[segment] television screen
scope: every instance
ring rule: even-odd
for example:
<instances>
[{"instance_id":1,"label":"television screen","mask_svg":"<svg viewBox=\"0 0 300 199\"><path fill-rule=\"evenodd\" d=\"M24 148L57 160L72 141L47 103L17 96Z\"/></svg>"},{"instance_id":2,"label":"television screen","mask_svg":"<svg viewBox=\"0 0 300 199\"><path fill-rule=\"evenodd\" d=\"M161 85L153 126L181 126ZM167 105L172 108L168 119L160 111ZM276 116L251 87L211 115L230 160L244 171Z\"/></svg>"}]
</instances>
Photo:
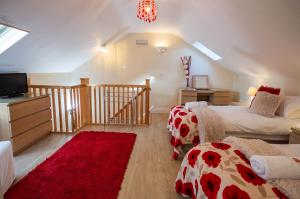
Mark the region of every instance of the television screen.
<instances>
[{"instance_id":1,"label":"television screen","mask_svg":"<svg viewBox=\"0 0 300 199\"><path fill-rule=\"evenodd\" d=\"M27 74L25 73L1 73L0 76L0 96L12 96L28 92L27 79Z\"/></svg>"}]
</instances>

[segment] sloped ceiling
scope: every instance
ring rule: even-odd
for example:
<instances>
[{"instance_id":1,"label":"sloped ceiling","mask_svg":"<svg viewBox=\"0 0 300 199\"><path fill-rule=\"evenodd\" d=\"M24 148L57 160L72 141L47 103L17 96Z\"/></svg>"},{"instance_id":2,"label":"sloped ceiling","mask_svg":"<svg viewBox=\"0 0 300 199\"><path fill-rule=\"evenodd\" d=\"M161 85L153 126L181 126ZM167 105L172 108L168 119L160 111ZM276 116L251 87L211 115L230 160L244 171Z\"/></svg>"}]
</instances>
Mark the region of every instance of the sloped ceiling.
<instances>
[{"instance_id":1,"label":"sloped ceiling","mask_svg":"<svg viewBox=\"0 0 300 199\"><path fill-rule=\"evenodd\" d=\"M0 0L0 21L31 31L30 34L0 56L0 70L14 70L28 72L70 72L92 57L95 53L95 47L111 38L111 36L126 28L127 33L140 32L157 32L172 33L181 37L187 42L191 44L195 41L199 41L222 56L221 64L233 72L255 76L278 74L288 77L300 78L300 0L214 0L157 0L159 8L159 16L156 22L149 24L139 21L136 17L137 0L50 0L28 0L24 1L14 0Z\"/></svg>"}]
</instances>

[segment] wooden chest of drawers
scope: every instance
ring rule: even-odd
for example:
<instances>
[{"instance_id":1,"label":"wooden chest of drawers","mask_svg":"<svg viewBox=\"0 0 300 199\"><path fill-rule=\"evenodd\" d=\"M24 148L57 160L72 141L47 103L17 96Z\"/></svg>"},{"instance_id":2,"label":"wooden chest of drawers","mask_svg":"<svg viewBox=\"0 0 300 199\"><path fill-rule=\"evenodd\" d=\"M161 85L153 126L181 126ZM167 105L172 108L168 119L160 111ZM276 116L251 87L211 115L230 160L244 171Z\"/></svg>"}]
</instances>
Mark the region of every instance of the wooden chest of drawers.
<instances>
[{"instance_id":1,"label":"wooden chest of drawers","mask_svg":"<svg viewBox=\"0 0 300 199\"><path fill-rule=\"evenodd\" d=\"M9 140L12 142L14 155L15 154L25 149L33 144L33 143L47 135L50 134L52 123L51 119L50 100L49 95L34 97L22 97L6 99L0 99L0 140Z\"/></svg>"}]
</instances>

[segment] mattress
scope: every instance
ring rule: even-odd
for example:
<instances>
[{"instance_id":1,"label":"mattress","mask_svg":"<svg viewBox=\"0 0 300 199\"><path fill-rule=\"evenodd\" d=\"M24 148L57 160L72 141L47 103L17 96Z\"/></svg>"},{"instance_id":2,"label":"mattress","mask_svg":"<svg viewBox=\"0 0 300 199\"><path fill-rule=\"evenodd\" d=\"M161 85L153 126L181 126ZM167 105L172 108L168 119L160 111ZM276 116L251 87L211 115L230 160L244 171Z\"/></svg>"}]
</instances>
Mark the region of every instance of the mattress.
<instances>
[{"instance_id":1,"label":"mattress","mask_svg":"<svg viewBox=\"0 0 300 199\"><path fill-rule=\"evenodd\" d=\"M273 136L275 139L277 135L278 140L282 138L288 139L291 127L300 126L300 119L291 119L275 116L277 117L270 118L248 112L248 107L242 106L208 106L215 111L223 118L225 125L226 132L232 135L238 136L238 134L247 134L251 135L252 134L254 138L260 138L259 135L264 136Z\"/></svg>"},{"instance_id":2,"label":"mattress","mask_svg":"<svg viewBox=\"0 0 300 199\"><path fill-rule=\"evenodd\" d=\"M13 182L15 177L14 171L13 156L11 144L9 141L1 141L0 144L0 198L7 190Z\"/></svg>"},{"instance_id":3,"label":"mattress","mask_svg":"<svg viewBox=\"0 0 300 199\"><path fill-rule=\"evenodd\" d=\"M285 135L279 134L280 135L274 134L265 134L262 132L252 133L254 132L247 133L249 132L233 132L227 131L225 132L226 136L233 136L241 138L254 139L259 139L267 141L273 143L287 143L289 140L289 135Z\"/></svg>"}]
</instances>

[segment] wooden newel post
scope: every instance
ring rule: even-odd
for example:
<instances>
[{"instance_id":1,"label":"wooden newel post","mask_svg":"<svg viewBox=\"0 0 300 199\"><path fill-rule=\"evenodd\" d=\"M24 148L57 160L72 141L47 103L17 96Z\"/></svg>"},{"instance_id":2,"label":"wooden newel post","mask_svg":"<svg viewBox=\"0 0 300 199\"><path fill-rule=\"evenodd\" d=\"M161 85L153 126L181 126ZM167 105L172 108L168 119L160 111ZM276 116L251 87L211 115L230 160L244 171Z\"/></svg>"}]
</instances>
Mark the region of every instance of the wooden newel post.
<instances>
[{"instance_id":1,"label":"wooden newel post","mask_svg":"<svg viewBox=\"0 0 300 199\"><path fill-rule=\"evenodd\" d=\"M84 125L91 124L91 120L90 113L91 109L90 98L91 97L90 94L89 90L90 78L80 78L81 87L80 90L80 96L81 106L82 124Z\"/></svg>"},{"instance_id":2,"label":"wooden newel post","mask_svg":"<svg viewBox=\"0 0 300 199\"><path fill-rule=\"evenodd\" d=\"M150 85L150 79L146 79L145 83L146 89L146 102L144 103L146 103L145 107L146 105L145 110L146 111L145 118L145 122L148 126L150 123L150 88L151 90Z\"/></svg>"}]
</instances>

